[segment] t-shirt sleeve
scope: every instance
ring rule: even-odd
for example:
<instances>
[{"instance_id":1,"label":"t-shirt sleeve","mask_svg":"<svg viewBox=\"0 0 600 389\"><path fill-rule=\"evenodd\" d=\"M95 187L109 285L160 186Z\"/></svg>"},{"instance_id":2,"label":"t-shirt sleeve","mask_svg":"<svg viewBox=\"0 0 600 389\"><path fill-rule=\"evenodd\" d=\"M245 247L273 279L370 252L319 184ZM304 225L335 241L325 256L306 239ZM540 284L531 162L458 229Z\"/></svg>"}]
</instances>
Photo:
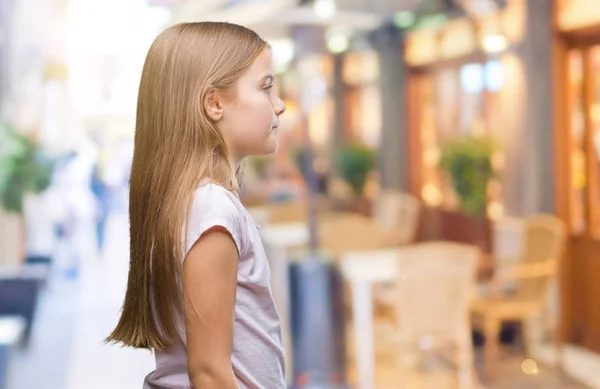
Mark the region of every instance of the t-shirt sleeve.
<instances>
[{"instance_id":1,"label":"t-shirt sleeve","mask_svg":"<svg viewBox=\"0 0 600 389\"><path fill-rule=\"evenodd\" d=\"M191 209L188 218L187 230L184 235L183 250L183 256L184 258L195 243L204 233L214 227L221 227L226 229L234 241L238 251L238 253L242 253L244 237L243 230L243 215L232 194L225 189L217 185L208 184L203 186L196 191Z\"/></svg>"}]
</instances>

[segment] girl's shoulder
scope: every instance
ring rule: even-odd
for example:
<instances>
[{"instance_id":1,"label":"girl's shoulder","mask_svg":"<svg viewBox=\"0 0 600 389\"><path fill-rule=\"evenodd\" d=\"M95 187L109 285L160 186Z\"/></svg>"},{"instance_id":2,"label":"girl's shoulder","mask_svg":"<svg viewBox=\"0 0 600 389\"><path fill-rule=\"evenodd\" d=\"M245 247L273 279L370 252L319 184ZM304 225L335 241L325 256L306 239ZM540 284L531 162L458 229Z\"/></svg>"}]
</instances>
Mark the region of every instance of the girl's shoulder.
<instances>
[{"instance_id":1,"label":"girl's shoulder","mask_svg":"<svg viewBox=\"0 0 600 389\"><path fill-rule=\"evenodd\" d=\"M237 208L243 209L243 206L237 194L229 190L223 186L217 183L207 182L209 183L204 183L196 189L194 196L194 200L201 200L215 202L219 203L219 202L233 205Z\"/></svg>"},{"instance_id":2,"label":"girl's shoulder","mask_svg":"<svg viewBox=\"0 0 600 389\"><path fill-rule=\"evenodd\" d=\"M186 253L203 232L215 226L221 226L227 229L234 239L239 252L242 252L246 241L245 224L245 214L244 207L236 196L228 190L220 185L210 183L203 185L196 189L190 211L187 218Z\"/></svg>"},{"instance_id":3,"label":"girl's shoulder","mask_svg":"<svg viewBox=\"0 0 600 389\"><path fill-rule=\"evenodd\" d=\"M200 214L203 214L207 212L213 214L220 214L221 216L232 217L241 216L244 212L244 208L237 196L226 188L220 185L212 183L206 183L197 188L194 194L192 206L192 211L195 211Z\"/></svg>"}]
</instances>

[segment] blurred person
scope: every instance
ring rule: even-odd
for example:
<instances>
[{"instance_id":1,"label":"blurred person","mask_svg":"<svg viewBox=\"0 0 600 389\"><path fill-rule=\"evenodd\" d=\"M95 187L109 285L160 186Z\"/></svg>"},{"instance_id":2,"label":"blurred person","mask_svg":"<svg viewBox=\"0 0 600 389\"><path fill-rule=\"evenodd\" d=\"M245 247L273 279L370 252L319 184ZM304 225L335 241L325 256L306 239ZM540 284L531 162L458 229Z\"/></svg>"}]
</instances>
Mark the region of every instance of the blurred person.
<instances>
[{"instance_id":1,"label":"blurred person","mask_svg":"<svg viewBox=\"0 0 600 389\"><path fill-rule=\"evenodd\" d=\"M91 182L91 189L96 198L97 209L96 220L96 227L97 249L101 253L104 245L106 224L110 210L110 189L103 177L103 167L98 161L94 167Z\"/></svg>"},{"instance_id":2,"label":"blurred person","mask_svg":"<svg viewBox=\"0 0 600 389\"><path fill-rule=\"evenodd\" d=\"M128 186L133 156L133 142L128 139L123 139L119 141L112 158L106 165L103 177L108 186L111 188L112 197L111 198L111 209L120 212L125 212L127 207L126 202L128 191Z\"/></svg>"},{"instance_id":3,"label":"blurred person","mask_svg":"<svg viewBox=\"0 0 600 389\"><path fill-rule=\"evenodd\" d=\"M205 22L181 24L171 27L158 36L147 54L139 89L135 142L130 184L130 264L128 285L119 322L107 341L155 351L156 369L145 378L144 388L201 388L205 389L256 388L270 389L285 388L282 333L270 286L269 266L257 227L239 200L243 159L248 156L273 154L277 149L279 116L286 110L283 101L273 92L274 72L273 56L268 44L254 32L246 28L228 23Z\"/></svg>"},{"instance_id":4,"label":"blurred person","mask_svg":"<svg viewBox=\"0 0 600 389\"><path fill-rule=\"evenodd\" d=\"M92 176L98 155L98 150L95 142L86 140L61 164L55 173L52 184L60 195L60 203L54 206L61 208L61 215L59 223L59 235L63 241L63 248L59 261L59 266L68 277L76 277L79 273L79 268L82 259L90 254L91 239L93 235L96 205L95 199L91 189Z\"/></svg>"},{"instance_id":5,"label":"blurred person","mask_svg":"<svg viewBox=\"0 0 600 389\"><path fill-rule=\"evenodd\" d=\"M126 201L131 164L133 153L133 146L129 140L123 140L119 144L116 150L110 158L103 158L102 162L99 157L94 168L91 183L91 189L95 196L97 205L96 224L96 228L97 244L99 252L102 252L105 240L107 222L110 215L114 210L120 212L126 210Z\"/></svg>"},{"instance_id":6,"label":"blurred person","mask_svg":"<svg viewBox=\"0 0 600 389\"><path fill-rule=\"evenodd\" d=\"M129 190L129 182L131 171L131 167L133 156L134 145L132 139L125 139L120 142L117 152L116 165L120 178L116 187L116 194L117 200L115 206L118 211L127 212L127 201Z\"/></svg>"}]
</instances>

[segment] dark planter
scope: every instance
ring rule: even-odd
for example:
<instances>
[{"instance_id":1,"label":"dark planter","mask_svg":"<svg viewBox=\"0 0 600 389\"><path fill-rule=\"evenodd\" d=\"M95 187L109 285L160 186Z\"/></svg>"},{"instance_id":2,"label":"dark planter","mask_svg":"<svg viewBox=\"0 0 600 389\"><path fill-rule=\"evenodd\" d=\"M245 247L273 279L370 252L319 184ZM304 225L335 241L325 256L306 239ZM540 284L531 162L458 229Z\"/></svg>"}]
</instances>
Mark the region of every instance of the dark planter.
<instances>
[{"instance_id":1,"label":"dark planter","mask_svg":"<svg viewBox=\"0 0 600 389\"><path fill-rule=\"evenodd\" d=\"M484 216L480 217L468 215L460 212L438 208L424 207L421 213L421 219L417 236L419 241L427 241L444 240L477 245L486 255L492 253L492 225L491 220Z\"/></svg>"},{"instance_id":2,"label":"dark planter","mask_svg":"<svg viewBox=\"0 0 600 389\"><path fill-rule=\"evenodd\" d=\"M0 275L0 316L11 315L19 316L25 319L25 327L23 341L26 345L30 336L34 320L40 290L47 275L46 270L30 264L30 267L26 266L24 271L16 274L6 274Z\"/></svg>"},{"instance_id":3,"label":"dark planter","mask_svg":"<svg viewBox=\"0 0 600 389\"><path fill-rule=\"evenodd\" d=\"M359 196L361 197L357 197L352 206L352 211L364 216L369 217L372 215L372 201L367 198L363 196Z\"/></svg>"}]
</instances>

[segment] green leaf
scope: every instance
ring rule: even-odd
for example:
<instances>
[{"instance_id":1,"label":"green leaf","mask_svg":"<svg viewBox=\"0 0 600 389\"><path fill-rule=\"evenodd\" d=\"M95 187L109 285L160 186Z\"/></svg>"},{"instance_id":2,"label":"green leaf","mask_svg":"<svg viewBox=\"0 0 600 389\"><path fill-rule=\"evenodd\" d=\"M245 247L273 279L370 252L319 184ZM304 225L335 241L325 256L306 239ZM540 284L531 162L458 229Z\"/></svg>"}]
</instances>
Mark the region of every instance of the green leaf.
<instances>
[{"instance_id":1,"label":"green leaf","mask_svg":"<svg viewBox=\"0 0 600 389\"><path fill-rule=\"evenodd\" d=\"M440 167L451 179L452 187L458 198L460 207L463 212L474 215L481 215L485 213L487 202L487 187L490 180L496 176L492 166L491 160L497 146L493 138L489 137L477 137L469 135L464 137L455 138L443 144L440 162Z\"/></svg>"},{"instance_id":2,"label":"green leaf","mask_svg":"<svg viewBox=\"0 0 600 389\"><path fill-rule=\"evenodd\" d=\"M341 148L338 155L338 166L341 177L350 185L356 195L362 195L368 175L373 169L375 164L375 154L373 150L363 145L357 144L351 144Z\"/></svg>"},{"instance_id":3,"label":"green leaf","mask_svg":"<svg viewBox=\"0 0 600 389\"><path fill-rule=\"evenodd\" d=\"M0 124L0 200L3 208L8 211L22 213L23 199L27 192L38 193L43 191L50 185L52 173L54 168L54 160L45 154L38 144L15 130L6 124Z\"/></svg>"}]
</instances>

